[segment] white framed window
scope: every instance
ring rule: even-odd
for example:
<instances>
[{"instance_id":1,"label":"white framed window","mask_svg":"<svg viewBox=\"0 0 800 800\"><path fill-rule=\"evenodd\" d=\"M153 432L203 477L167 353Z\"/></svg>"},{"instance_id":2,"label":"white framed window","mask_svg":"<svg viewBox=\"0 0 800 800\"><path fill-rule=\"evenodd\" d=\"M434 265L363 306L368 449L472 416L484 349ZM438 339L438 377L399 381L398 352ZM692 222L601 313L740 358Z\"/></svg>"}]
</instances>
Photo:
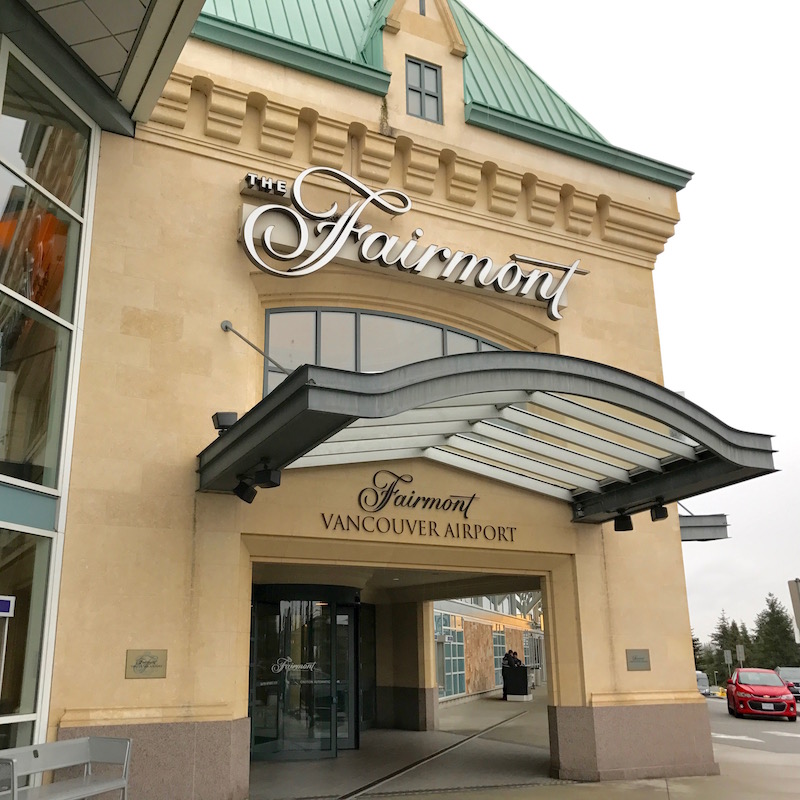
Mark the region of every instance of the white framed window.
<instances>
[{"instance_id":1,"label":"white framed window","mask_svg":"<svg viewBox=\"0 0 800 800\"><path fill-rule=\"evenodd\" d=\"M14 614L3 625L7 649L0 679L0 748L26 745L46 738L66 507L66 494L73 433L90 232L99 147L98 126L6 38L0 35L0 495L3 499L0 512L0 594L14 598Z\"/></svg>"}]
</instances>

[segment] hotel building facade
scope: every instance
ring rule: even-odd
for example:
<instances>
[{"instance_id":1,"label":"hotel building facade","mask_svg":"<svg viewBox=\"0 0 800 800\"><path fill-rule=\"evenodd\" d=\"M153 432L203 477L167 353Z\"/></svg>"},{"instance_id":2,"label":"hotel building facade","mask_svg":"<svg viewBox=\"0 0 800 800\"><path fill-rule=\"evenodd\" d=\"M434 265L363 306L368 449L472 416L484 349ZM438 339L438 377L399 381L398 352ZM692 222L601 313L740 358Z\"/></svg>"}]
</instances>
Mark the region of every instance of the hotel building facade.
<instances>
[{"instance_id":1,"label":"hotel building facade","mask_svg":"<svg viewBox=\"0 0 800 800\"><path fill-rule=\"evenodd\" d=\"M116 67L70 38L55 8L2 0L7 25L0 31L0 200L0 606L6 639L0 711L0 748L92 733L133 737L132 797L247 797L250 759L333 757L371 727L432 730L441 700L496 691L498 657L510 646L546 673L552 775L578 781L716 773L705 703L696 691L676 501L773 471L770 438L733 429L663 385L653 283L656 259L678 224L677 195L690 173L612 146L457 0L189 3L126 4L131 20L96 18L125 51Z\"/></svg>"}]
</instances>

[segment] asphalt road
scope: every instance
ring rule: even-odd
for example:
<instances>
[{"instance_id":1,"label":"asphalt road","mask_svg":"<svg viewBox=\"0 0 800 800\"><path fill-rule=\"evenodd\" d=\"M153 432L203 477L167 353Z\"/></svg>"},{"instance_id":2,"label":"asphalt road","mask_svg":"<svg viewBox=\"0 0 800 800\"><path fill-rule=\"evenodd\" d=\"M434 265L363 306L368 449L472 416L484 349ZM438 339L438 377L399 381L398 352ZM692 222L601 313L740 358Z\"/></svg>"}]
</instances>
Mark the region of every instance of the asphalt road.
<instances>
[{"instance_id":1,"label":"asphalt road","mask_svg":"<svg viewBox=\"0 0 800 800\"><path fill-rule=\"evenodd\" d=\"M759 717L748 717L737 719L728 715L726 699L713 697L707 699L713 744L733 746L773 753L800 754L800 722L789 722L784 718L770 719Z\"/></svg>"}]
</instances>

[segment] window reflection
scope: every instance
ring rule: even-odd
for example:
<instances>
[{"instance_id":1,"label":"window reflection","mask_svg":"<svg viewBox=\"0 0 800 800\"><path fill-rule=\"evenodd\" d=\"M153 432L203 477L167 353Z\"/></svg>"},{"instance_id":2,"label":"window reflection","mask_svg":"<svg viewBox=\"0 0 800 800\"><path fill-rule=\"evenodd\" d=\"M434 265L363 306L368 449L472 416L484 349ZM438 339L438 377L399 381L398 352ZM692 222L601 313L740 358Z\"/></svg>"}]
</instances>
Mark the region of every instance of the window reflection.
<instances>
[{"instance_id":1,"label":"window reflection","mask_svg":"<svg viewBox=\"0 0 800 800\"><path fill-rule=\"evenodd\" d=\"M451 331L447 331L447 355L477 352L478 348L478 339Z\"/></svg>"},{"instance_id":2,"label":"window reflection","mask_svg":"<svg viewBox=\"0 0 800 800\"><path fill-rule=\"evenodd\" d=\"M290 372L303 364L315 364L315 312L297 312L288 314L278 314L270 316L269 331L269 355Z\"/></svg>"},{"instance_id":3,"label":"window reflection","mask_svg":"<svg viewBox=\"0 0 800 800\"><path fill-rule=\"evenodd\" d=\"M5 295L0 294L0 473L55 488L62 423L69 345L69 332Z\"/></svg>"},{"instance_id":4,"label":"window reflection","mask_svg":"<svg viewBox=\"0 0 800 800\"><path fill-rule=\"evenodd\" d=\"M462 353L503 349L478 337L434 323L375 312L333 309L305 309L301 310L272 310L267 312L267 353L290 372L303 364L318 365L363 372L379 372L419 361ZM265 376L265 394L275 389L287 376L268 361Z\"/></svg>"},{"instance_id":5,"label":"window reflection","mask_svg":"<svg viewBox=\"0 0 800 800\"><path fill-rule=\"evenodd\" d=\"M89 128L13 57L9 55L0 122L0 158L20 172L30 177L78 213L82 213L89 141Z\"/></svg>"},{"instance_id":6,"label":"window reflection","mask_svg":"<svg viewBox=\"0 0 800 800\"><path fill-rule=\"evenodd\" d=\"M39 192L25 184L11 172L0 167L0 283L30 300L67 319L72 317L80 225Z\"/></svg>"},{"instance_id":7,"label":"window reflection","mask_svg":"<svg viewBox=\"0 0 800 800\"><path fill-rule=\"evenodd\" d=\"M331 312L322 312L321 319L320 364L341 369L356 370L356 363L355 314L351 313Z\"/></svg>"},{"instance_id":8,"label":"window reflection","mask_svg":"<svg viewBox=\"0 0 800 800\"><path fill-rule=\"evenodd\" d=\"M6 639L4 668L0 678L0 716L15 714L32 714L35 710L39 659L42 643L50 546L49 538L0 529L0 591L15 598L14 616L0 619L0 644ZM4 748L1 736L16 740L22 731L9 725L4 731L0 727L0 749Z\"/></svg>"},{"instance_id":9,"label":"window reflection","mask_svg":"<svg viewBox=\"0 0 800 800\"><path fill-rule=\"evenodd\" d=\"M383 371L414 362L443 356L442 332L440 328L404 319L367 314L363 314L361 320L362 347L361 352L361 371L366 372Z\"/></svg>"}]
</instances>

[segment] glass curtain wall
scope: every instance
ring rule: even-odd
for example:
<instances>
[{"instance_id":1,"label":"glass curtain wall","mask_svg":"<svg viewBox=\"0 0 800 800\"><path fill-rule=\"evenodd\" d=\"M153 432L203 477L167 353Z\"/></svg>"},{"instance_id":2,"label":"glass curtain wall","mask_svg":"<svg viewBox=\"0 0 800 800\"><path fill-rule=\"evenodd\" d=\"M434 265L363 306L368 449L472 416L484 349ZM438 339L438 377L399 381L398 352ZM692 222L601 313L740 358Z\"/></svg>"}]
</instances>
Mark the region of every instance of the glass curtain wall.
<instances>
[{"instance_id":1,"label":"glass curtain wall","mask_svg":"<svg viewBox=\"0 0 800 800\"><path fill-rule=\"evenodd\" d=\"M74 356L82 241L86 231L90 159L94 157L93 124L39 74L35 67L0 35L0 488L16 507L14 517L7 517L0 506L0 595L9 614L0 617L0 748L32 744L41 707L41 679L48 605L54 595L52 580L57 525L35 536L36 518L26 521L25 497L47 498L54 509L64 489L62 471L69 385Z\"/></svg>"}]
</instances>

